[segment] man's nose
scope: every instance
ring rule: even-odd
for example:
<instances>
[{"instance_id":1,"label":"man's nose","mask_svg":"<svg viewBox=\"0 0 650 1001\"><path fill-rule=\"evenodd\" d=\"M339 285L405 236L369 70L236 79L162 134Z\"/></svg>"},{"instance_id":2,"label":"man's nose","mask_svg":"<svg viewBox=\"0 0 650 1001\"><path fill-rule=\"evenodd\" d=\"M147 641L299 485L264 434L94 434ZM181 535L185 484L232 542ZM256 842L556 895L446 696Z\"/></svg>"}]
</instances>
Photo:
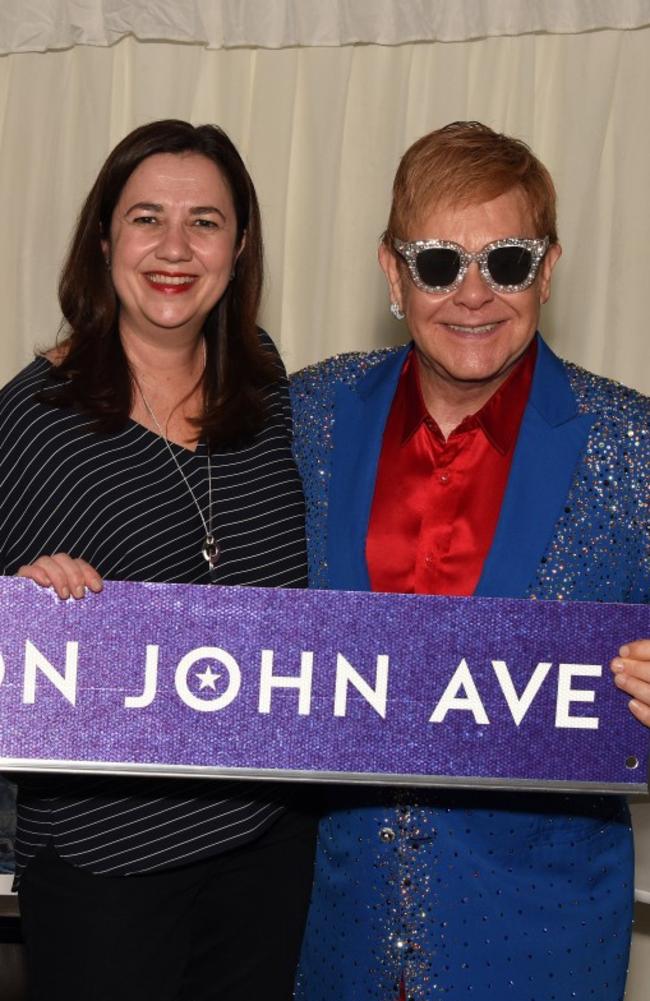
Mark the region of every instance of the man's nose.
<instances>
[{"instance_id":1,"label":"man's nose","mask_svg":"<svg viewBox=\"0 0 650 1001\"><path fill-rule=\"evenodd\" d=\"M478 309L494 298L494 293L482 276L478 265L474 260L469 266L463 280L454 293L454 302L472 309Z\"/></svg>"}]
</instances>

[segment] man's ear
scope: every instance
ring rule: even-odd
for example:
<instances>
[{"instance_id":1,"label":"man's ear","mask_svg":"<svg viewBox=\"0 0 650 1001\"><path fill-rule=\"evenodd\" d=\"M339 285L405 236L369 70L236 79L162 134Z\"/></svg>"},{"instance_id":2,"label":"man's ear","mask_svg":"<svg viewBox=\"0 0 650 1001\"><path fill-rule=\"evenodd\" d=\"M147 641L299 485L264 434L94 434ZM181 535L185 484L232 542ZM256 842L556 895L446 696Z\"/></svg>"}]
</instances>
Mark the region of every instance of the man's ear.
<instances>
[{"instance_id":1,"label":"man's ear","mask_svg":"<svg viewBox=\"0 0 650 1001\"><path fill-rule=\"evenodd\" d=\"M386 278L388 286L390 301L398 306L403 313L403 297L402 282L399 265L394 251L386 246L383 240L378 247L378 257L380 266Z\"/></svg>"},{"instance_id":2,"label":"man's ear","mask_svg":"<svg viewBox=\"0 0 650 1001\"><path fill-rule=\"evenodd\" d=\"M558 242L550 245L543 259L540 270L540 303L543 304L547 302L550 296L551 288L551 277L555 266L560 258L563 250Z\"/></svg>"}]
</instances>

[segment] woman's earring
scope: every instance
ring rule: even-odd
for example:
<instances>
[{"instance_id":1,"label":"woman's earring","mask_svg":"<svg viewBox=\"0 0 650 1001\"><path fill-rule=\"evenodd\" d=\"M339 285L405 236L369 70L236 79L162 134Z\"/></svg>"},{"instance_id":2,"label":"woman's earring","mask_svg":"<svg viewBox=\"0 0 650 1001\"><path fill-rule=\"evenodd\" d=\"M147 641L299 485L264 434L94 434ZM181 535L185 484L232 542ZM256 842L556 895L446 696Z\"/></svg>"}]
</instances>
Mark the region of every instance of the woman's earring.
<instances>
[{"instance_id":1,"label":"woman's earring","mask_svg":"<svg viewBox=\"0 0 650 1001\"><path fill-rule=\"evenodd\" d=\"M405 315L400 306L396 301L392 301L389 308L392 315L396 320L404 320Z\"/></svg>"}]
</instances>

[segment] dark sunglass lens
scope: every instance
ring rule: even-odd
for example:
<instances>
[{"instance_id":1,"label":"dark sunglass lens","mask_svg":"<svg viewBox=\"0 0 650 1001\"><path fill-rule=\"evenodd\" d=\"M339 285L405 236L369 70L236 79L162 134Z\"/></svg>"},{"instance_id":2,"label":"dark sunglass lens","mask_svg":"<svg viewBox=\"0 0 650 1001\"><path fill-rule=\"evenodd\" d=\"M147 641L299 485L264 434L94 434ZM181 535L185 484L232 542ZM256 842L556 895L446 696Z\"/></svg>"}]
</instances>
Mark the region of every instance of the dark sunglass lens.
<instances>
[{"instance_id":1,"label":"dark sunglass lens","mask_svg":"<svg viewBox=\"0 0 650 1001\"><path fill-rule=\"evenodd\" d=\"M460 258L458 252L452 249L438 248L431 248L419 252L416 259L418 273L424 284L433 287L442 287L450 285L456 280L460 267Z\"/></svg>"},{"instance_id":2,"label":"dark sunglass lens","mask_svg":"<svg viewBox=\"0 0 650 1001\"><path fill-rule=\"evenodd\" d=\"M489 272L494 282L500 285L518 285L524 282L530 274L533 259L530 251L522 247L501 247L490 251L487 259Z\"/></svg>"}]
</instances>

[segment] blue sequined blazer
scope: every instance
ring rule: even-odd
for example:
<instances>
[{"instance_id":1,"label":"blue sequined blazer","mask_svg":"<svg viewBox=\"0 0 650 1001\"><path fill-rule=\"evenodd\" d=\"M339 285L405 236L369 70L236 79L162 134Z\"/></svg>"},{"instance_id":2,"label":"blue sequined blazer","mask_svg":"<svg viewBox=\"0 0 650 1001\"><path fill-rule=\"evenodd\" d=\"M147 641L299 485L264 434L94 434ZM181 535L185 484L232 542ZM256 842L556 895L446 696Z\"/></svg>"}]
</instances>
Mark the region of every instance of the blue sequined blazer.
<instances>
[{"instance_id":1,"label":"blue sequined blazer","mask_svg":"<svg viewBox=\"0 0 650 1001\"><path fill-rule=\"evenodd\" d=\"M472 998L493 1001L621 1001L624 990L633 903L633 852L627 807L619 797L453 790L400 790L340 787L331 795L331 809L320 825L314 891L297 985L297 1001L397 1001L401 983L411 1001ZM477 595L633 602L650 601L650 401L631 390L560 361L540 339L531 393L523 419L495 536L476 591ZM365 541L383 432L407 348L340 356L301 371L292 381L296 455L305 486L311 586L369 590ZM621 636L612 645L636 638Z\"/></svg>"}]
</instances>

